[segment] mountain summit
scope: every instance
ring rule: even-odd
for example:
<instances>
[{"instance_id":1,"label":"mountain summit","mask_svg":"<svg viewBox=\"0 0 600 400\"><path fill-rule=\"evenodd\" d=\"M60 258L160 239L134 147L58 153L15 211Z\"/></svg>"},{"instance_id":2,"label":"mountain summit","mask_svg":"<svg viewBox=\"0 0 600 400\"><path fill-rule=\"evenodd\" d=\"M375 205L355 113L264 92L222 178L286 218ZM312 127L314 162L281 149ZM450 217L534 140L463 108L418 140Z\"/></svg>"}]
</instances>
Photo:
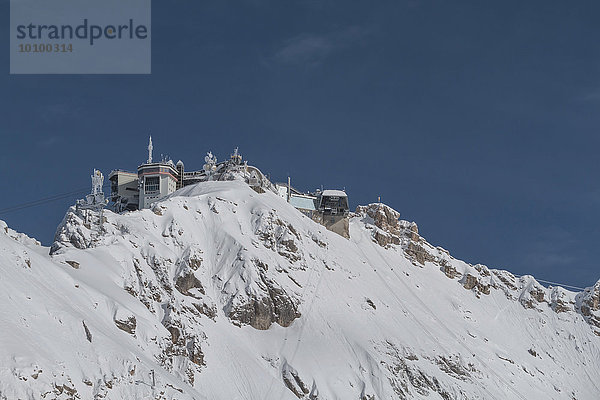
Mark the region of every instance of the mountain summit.
<instances>
[{"instance_id":1,"label":"mountain summit","mask_svg":"<svg viewBox=\"0 0 600 400\"><path fill-rule=\"evenodd\" d=\"M599 399L600 391L600 282L578 294L558 287L545 288L530 276L518 278L508 272L462 262L420 236L416 223L401 220L398 212L381 203L359 206L349 217L349 238L342 237L311 220L273 192L258 193L242 181L206 182L184 187L151 208L120 215L105 210L98 225L94 211L70 208L58 229L51 250L2 224L0 231L1 294L0 399L361 399Z\"/></svg>"}]
</instances>

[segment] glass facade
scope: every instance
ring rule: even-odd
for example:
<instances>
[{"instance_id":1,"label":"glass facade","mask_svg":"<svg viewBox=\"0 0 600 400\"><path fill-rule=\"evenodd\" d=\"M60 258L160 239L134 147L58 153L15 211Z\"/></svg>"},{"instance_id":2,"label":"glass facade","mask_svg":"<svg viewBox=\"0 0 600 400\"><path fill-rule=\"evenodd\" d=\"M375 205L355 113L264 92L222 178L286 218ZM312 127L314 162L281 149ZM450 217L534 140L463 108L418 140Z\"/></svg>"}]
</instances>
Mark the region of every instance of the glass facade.
<instances>
[{"instance_id":1,"label":"glass facade","mask_svg":"<svg viewBox=\"0 0 600 400\"><path fill-rule=\"evenodd\" d=\"M160 187L160 179L157 175L156 177L146 177L144 181L145 183L144 191L145 193L158 192Z\"/></svg>"}]
</instances>

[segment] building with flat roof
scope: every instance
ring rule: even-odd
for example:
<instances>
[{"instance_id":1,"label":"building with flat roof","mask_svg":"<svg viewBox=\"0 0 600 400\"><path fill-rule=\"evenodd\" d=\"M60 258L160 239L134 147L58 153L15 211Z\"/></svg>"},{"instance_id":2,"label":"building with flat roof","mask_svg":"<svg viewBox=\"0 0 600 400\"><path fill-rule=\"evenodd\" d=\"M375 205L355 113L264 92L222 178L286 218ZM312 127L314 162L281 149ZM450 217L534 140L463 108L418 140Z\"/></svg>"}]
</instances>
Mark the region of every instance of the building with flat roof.
<instances>
[{"instance_id":1,"label":"building with flat roof","mask_svg":"<svg viewBox=\"0 0 600 400\"><path fill-rule=\"evenodd\" d=\"M315 192L303 193L291 186L289 178L287 183L276 183L275 185L277 194L288 201L292 205L309 216L311 216L313 212L317 212L328 215L347 215L349 212L349 206L347 194L344 190L336 190L332 189L322 190L316 190Z\"/></svg>"},{"instance_id":2,"label":"building with flat roof","mask_svg":"<svg viewBox=\"0 0 600 400\"><path fill-rule=\"evenodd\" d=\"M138 175L139 174L120 170L113 170L109 175L109 180L111 184L111 195L110 199L113 203L116 212L131 211L135 210L139 208L139 198Z\"/></svg>"},{"instance_id":3,"label":"building with flat roof","mask_svg":"<svg viewBox=\"0 0 600 400\"><path fill-rule=\"evenodd\" d=\"M149 163L143 164L138 167L139 197L139 209L149 208L151 204L177 191L178 173L173 162L161 162L159 163Z\"/></svg>"}]
</instances>

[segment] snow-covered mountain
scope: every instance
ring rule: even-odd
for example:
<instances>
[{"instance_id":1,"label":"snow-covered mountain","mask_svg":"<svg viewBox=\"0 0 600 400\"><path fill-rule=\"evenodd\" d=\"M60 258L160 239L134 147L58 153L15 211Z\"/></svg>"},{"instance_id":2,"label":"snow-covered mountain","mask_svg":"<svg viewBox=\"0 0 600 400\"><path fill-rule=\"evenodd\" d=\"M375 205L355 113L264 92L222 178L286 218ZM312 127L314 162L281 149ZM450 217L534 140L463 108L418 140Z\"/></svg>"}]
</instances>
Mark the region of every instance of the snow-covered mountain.
<instances>
[{"instance_id":1,"label":"snow-covered mountain","mask_svg":"<svg viewBox=\"0 0 600 400\"><path fill-rule=\"evenodd\" d=\"M380 203L359 207L350 217L350 240L328 231L270 192L259 194L240 181L208 182L186 187L150 209L118 215L105 210L101 235L88 223L93 216L70 209L58 230L52 249L0 225L0 399L363 399L600 399L600 282L581 293L541 286L532 276L517 278L508 272L464 263L420 237L416 224L399 220L399 213Z\"/></svg>"}]
</instances>

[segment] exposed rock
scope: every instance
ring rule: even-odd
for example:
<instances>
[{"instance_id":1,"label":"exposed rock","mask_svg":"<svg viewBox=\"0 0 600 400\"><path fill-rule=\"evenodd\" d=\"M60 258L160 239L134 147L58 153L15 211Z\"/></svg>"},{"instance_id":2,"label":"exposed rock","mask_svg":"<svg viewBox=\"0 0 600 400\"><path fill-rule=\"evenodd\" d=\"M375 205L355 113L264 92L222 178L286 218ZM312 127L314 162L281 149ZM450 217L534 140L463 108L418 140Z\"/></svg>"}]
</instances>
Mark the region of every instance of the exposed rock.
<instances>
[{"instance_id":1,"label":"exposed rock","mask_svg":"<svg viewBox=\"0 0 600 400\"><path fill-rule=\"evenodd\" d=\"M537 356L537 352L535 350L531 349L528 350L528 351L531 355L535 357Z\"/></svg>"},{"instance_id":2,"label":"exposed rock","mask_svg":"<svg viewBox=\"0 0 600 400\"><path fill-rule=\"evenodd\" d=\"M541 303L547 303L545 296L545 288L539 286L536 282L534 285L530 284L523 292L519 298L520 303L526 308L535 308ZM560 311L554 310L558 312L562 312Z\"/></svg>"},{"instance_id":3,"label":"exposed rock","mask_svg":"<svg viewBox=\"0 0 600 400\"><path fill-rule=\"evenodd\" d=\"M418 233L418 227L416 223L412 222L409 227L409 228L410 233L408 235L412 241L417 241L421 239Z\"/></svg>"},{"instance_id":4,"label":"exposed rock","mask_svg":"<svg viewBox=\"0 0 600 400\"><path fill-rule=\"evenodd\" d=\"M392 244L397 245L401 244L403 236L410 237L414 234L414 230L418 231L416 224L412 230L407 227L402 226L399 220L400 213L385 205L380 203L375 203L367 206L359 206L355 209L357 214L361 214L372 219L373 223L380 230L374 230L373 235L374 240L382 247L387 247Z\"/></svg>"},{"instance_id":5,"label":"exposed rock","mask_svg":"<svg viewBox=\"0 0 600 400\"><path fill-rule=\"evenodd\" d=\"M304 398L309 392L309 390L299 376L297 371L292 368L286 362L282 368L282 378L286 387L296 395L300 399Z\"/></svg>"},{"instance_id":6,"label":"exposed rock","mask_svg":"<svg viewBox=\"0 0 600 400\"><path fill-rule=\"evenodd\" d=\"M496 278L508 289L513 291L517 290L516 281L515 276L506 271L492 270L492 275L493 273L494 278Z\"/></svg>"},{"instance_id":7,"label":"exposed rock","mask_svg":"<svg viewBox=\"0 0 600 400\"><path fill-rule=\"evenodd\" d=\"M461 275L456 269L455 267L449 264L445 264L443 268L445 274L448 278L453 279L457 277L460 277Z\"/></svg>"},{"instance_id":8,"label":"exposed rock","mask_svg":"<svg viewBox=\"0 0 600 400\"><path fill-rule=\"evenodd\" d=\"M560 300L558 300L552 303L552 309L557 313L567 312L571 310L571 308L562 301Z\"/></svg>"},{"instance_id":9,"label":"exposed rock","mask_svg":"<svg viewBox=\"0 0 600 400\"><path fill-rule=\"evenodd\" d=\"M206 364L204 360L204 354L200 346L199 341L194 339L192 340L188 340L187 343L188 356L191 362L199 366L205 366Z\"/></svg>"},{"instance_id":10,"label":"exposed rock","mask_svg":"<svg viewBox=\"0 0 600 400\"><path fill-rule=\"evenodd\" d=\"M465 281L463 285L464 288L468 290L470 290L474 288L477 284L477 278L474 276L470 274L467 274L465 277Z\"/></svg>"},{"instance_id":11,"label":"exposed rock","mask_svg":"<svg viewBox=\"0 0 600 400\"><path fill-rule=\"evenodd\" d=\"M192 270L197 270L202 264L203 259L200 257L194 256L192 256L187 259L188 264Z\"/></svg>"},{"instance_id":12,"label":"exposed rock","mask_svg":"<svg viewBox=\"0 0 600 400\"><path fill-rule=\"evenodd\" d=\"M422 246L413 241L410 241L405 249L406 255L415 260L420 264L423 265L427 262L436 262L436 257L431 254Z\"/></svg>"},{"instance_id":13,"label":"exposed rock","mask_svg":"<svg viewBox=\"0 0 600 400\"><path fill-rule=\"evenodd\" d=\"M204 295L205 291L200 281L195 276L193 272L189 272L181 276L176 280L175 285L178 291L184 295L194 297L198 297L188 291L192 289L196 289Z\"/></svg>"},{"instance_id":14,"label":"exposed rock","mask_svg":"<svg viewBox=\"0 0 600 400\"><path fill-rule=\"evenodd\" d=\"M401 245L407 257L413 260L415 264L423 265L427 262L431 262L439 265L445 265L446 261L440 256L434 255L434 250L418 233L418 228L417 223L400 220L400 213L385 205L380 203L376 203L366 206L357 206L356 213L363 216L368 227L371 222L372 236L374 241L383 247L389 247L395 245Z\"/></svg>"},{"instance_id":15,"label":"exposed rock","mask_svg":"<svg viewBox=\"0 0 600 400\"><path fill-rule=\"evenodd\" d=\"M557 313L568 312L573 310L572 303L566 298L568 297L564 289L558 287L554 287L551 293L551 300L550 304L552 309Z\"/></svg>"},{"instance_id":16,"label":"exposed rock","mask_svg":"<svg viewBox=\"0 0 600 400\"><path fill-rule=\"evenodd\" d=\"M136 324L137 324L135 316L131 316L125 320L121 320L117 319L114 320L116 326L120 329L130 334L135 334Z\"/></svg>"},{"instance_id":17,"label":"exposed rock","mask_svg":"<svg viewBox=\"0 0 600 400\"><path fill-rule=\"evenodd\" d=\"M584 292L581 301L581 311L584 316L591 316L592 312L600 310L600 280L595 286L591 288L587 288Z\"/></svg>"},{"instance_id":18,"label":"exposed rock","mask_svg":"<svg viewBox=\"0 0 600 400\"><path fill-rule=\"evenodd\" d=\"M401 244L401 239L397 236L392 235L388 233L379 231L375 231L373 235L375 240L379 245L383 247L387 247L391 244L397 245Z\"/></svg>"},{"instance_id":19,"label":"exposed rock","mask_svg":"<svg viewBox=\"0 0 600 400\"><path fill-rule=\"evenodd\" d=\"M260 297L255 295L248 298L243 304L232 307L228 318L241 324L247 324L259 330L266 330L275 322L284 327L289 326L296 318L300 317L295 301L282 289L276 286L274 282L261 275L261 279L266 290L266 294Z\"/></svg>"},{"instance_id":20,"label":"exposed rock","mask_svg":"<svg viewBox=\"0 0 600 400\"><path fill-rule=\"evenodd\" d=\"M377 309L377 308L371 299L367 298L366 300L367 304L375 310Z\"/></svg>"},{"instance_id":21,"label":"exposed rock","mask_svg":"<svg viewBox=\"0 0 600 400\"><path fill-rule=\"evenodd\" d=\"M441 370L452 376L457 379L463 380L467 380L466 378L470 377L470 371L466 368L454 357L449 357L441 356L436 359L437 364Z\"/></svg>"},{"instance_id":22,"label":"exposed rock","mask_svg":"<svg viewBox=\"0 0 600 400\"><path fill-rule=\"evenodd\" d=\"M56 385L55 383L53 393L57 396L61 396L63 393L71 399L79 398L80 397L78 394L76 389L65 384L61 385Z\"/></svg>"},{"instance_id":23,"label":"exposed rock","mask_svg":"<svg viewBox=\"0 0 600 400\"><path fill-rule=\"evenodd\" d=\"M268 212L270 213L261 214L255 232L261 240L266 248L268 248L287 258L292 262L300 261L302 257L297 241L301 241L301 238L293 227L280 219L275 211Z\"/></svg>"},{"instance_id":24,"label":"exposed rock","mask_svg":"<svg viewBox=\"0 0 600 400\"><path fill-rule=\"evenodd\" d=\"M451 393L445 388L441 384L435 376L429 376L420 369L414 367L405 360L400 351L394 344L387 342L383 345L388 359L379 362L390 373L388 380L398 399L406 400L411 399L416 397L414 392L423 397L429 397L431 392L435 392L445 400L449 400L457 398L463 398L462 393L455 394ZM443 371L457 379L465 380L469 377L469 373L459 364L452 361L447 357L441 357L433 361Z\"/></svg>"},{"instance_id":25,"label":"exposed rock","mask_svg":"<svg viewBox=\"0 0 600 400\"><path fill-rule=\"evenodd\" d=\"M491 274L488 268L484 265L480 264L477 264L473 266L479 273L482 277L487 277L491 276Z\"/></svg>"},{"instance_id":26,"label":"exposed rock","mask_svg":"<svg viewBox=\"0 0 600 400\"><path fill-rule=\"evenodd\" d=\"M197 311L201 314L205 315L214 321L216 318L217 313L217 309L215 305L210 306L205 303L201 304L195 303L193 303L193 305Z\"/></svg>"},{"instance_id":27,"label":"exposed rock","mask_svg":"<svg viewBox=\"0 0 600 400\"><path fill-rule=\"evenodd\" d=\"M355 209L357 214L365 214L373 219L374 225L388 233L399 236L403 234L399 221L400 213L388 206L381 203L374 203L367 206L359 206Z\"/></svg>"},{"instance_id":28,"label":"exposed rock","mask_svg":"<svg viewBox=\"0 0 600 400\"><path fill-rule=\"evenodd\" d=\"M157 215L160 216L164 215L163 214L163 208L160 206L156 205L152 208L152 212Z\"/></svg>"},{"instance_id":29,"label":"exposed rock","mask_svg":"<svg viewBox=\"0 0 600 400\"><path fill-rule=\"evenodd\" d=\"M86 336L87 339L91 344L92 340L92 335L84 321L82 321L82 322Z\"/></svg>"},{"instance_id":30,"label":"exposed rock","mask_svg":"<svg viewBox=\"0 0 600 400\"><path fill-rule=\"evenodd\" d=\"M68 261L64 261L68 264L75 269L79 269L80 264L78 262L74 261L66 260Z\"/></svg>"},{"instance_id":31,"label":"exposed rock","mask_svg":"<svg viewBox=\"0 0 600 400\"><path fill-rule=\"evenodd\" d=\"M585 289L585 291L580 294L578 299L580 304L579 311L584 317L589 324L597 328L600 328L600 281L598 281L593 287ZM593 332L600 336L600 334L597 330Z\"/></svg>"},{"instance_id":32,"label":"exposed rock","mask_svg":"<svg viewBox=\"0 0 600 400\"><path fill-rule=\"evenodd\" d=\"M84 219L81 216L77 214L75 207L71 207L63 219L56 232L53 244L50 250L51 255L59 252L63 248L67 246L72 246L79 249L84 249L90 247L91 243L90 236L90 228L84 223Z\"/></svg>"},{"instance_id":33,"label":"exposed rock","mask_svg":"<svg viewBox=\"0 0 600 400\"><path fill-rule=\"evenodd\" d=\"M171 340L173 344L177 344L181 335L179 330L177 327L173 326L170 326L166 329L170 332L171 336Z\"/></svg>"},{"instance_id":34,"label":"exposed rock","mask_svg":"<svg viewBox=\"0 0 600 400\"><path fill-rule=\"evenodd\" d=\"M536 290L532 290L530 293L533 297L538 303L545 302L545 294L543 290L539 289L534 289Z\"/></svg>"},{"instance_id":35,"label":"exposed rock","mask_svg":"<svg viewBox=\"0 0 600 400\"><path fill-rule=\"evenodd\" d=\"M482 293L488 295L490 294L490 285L482 282L480 277L473 275L469 273L465 273L467 274L462 278L461 282L463 283L463 287L468 290L472 290L475 289L476 294Z\"/></svg>"}]
</instances>

